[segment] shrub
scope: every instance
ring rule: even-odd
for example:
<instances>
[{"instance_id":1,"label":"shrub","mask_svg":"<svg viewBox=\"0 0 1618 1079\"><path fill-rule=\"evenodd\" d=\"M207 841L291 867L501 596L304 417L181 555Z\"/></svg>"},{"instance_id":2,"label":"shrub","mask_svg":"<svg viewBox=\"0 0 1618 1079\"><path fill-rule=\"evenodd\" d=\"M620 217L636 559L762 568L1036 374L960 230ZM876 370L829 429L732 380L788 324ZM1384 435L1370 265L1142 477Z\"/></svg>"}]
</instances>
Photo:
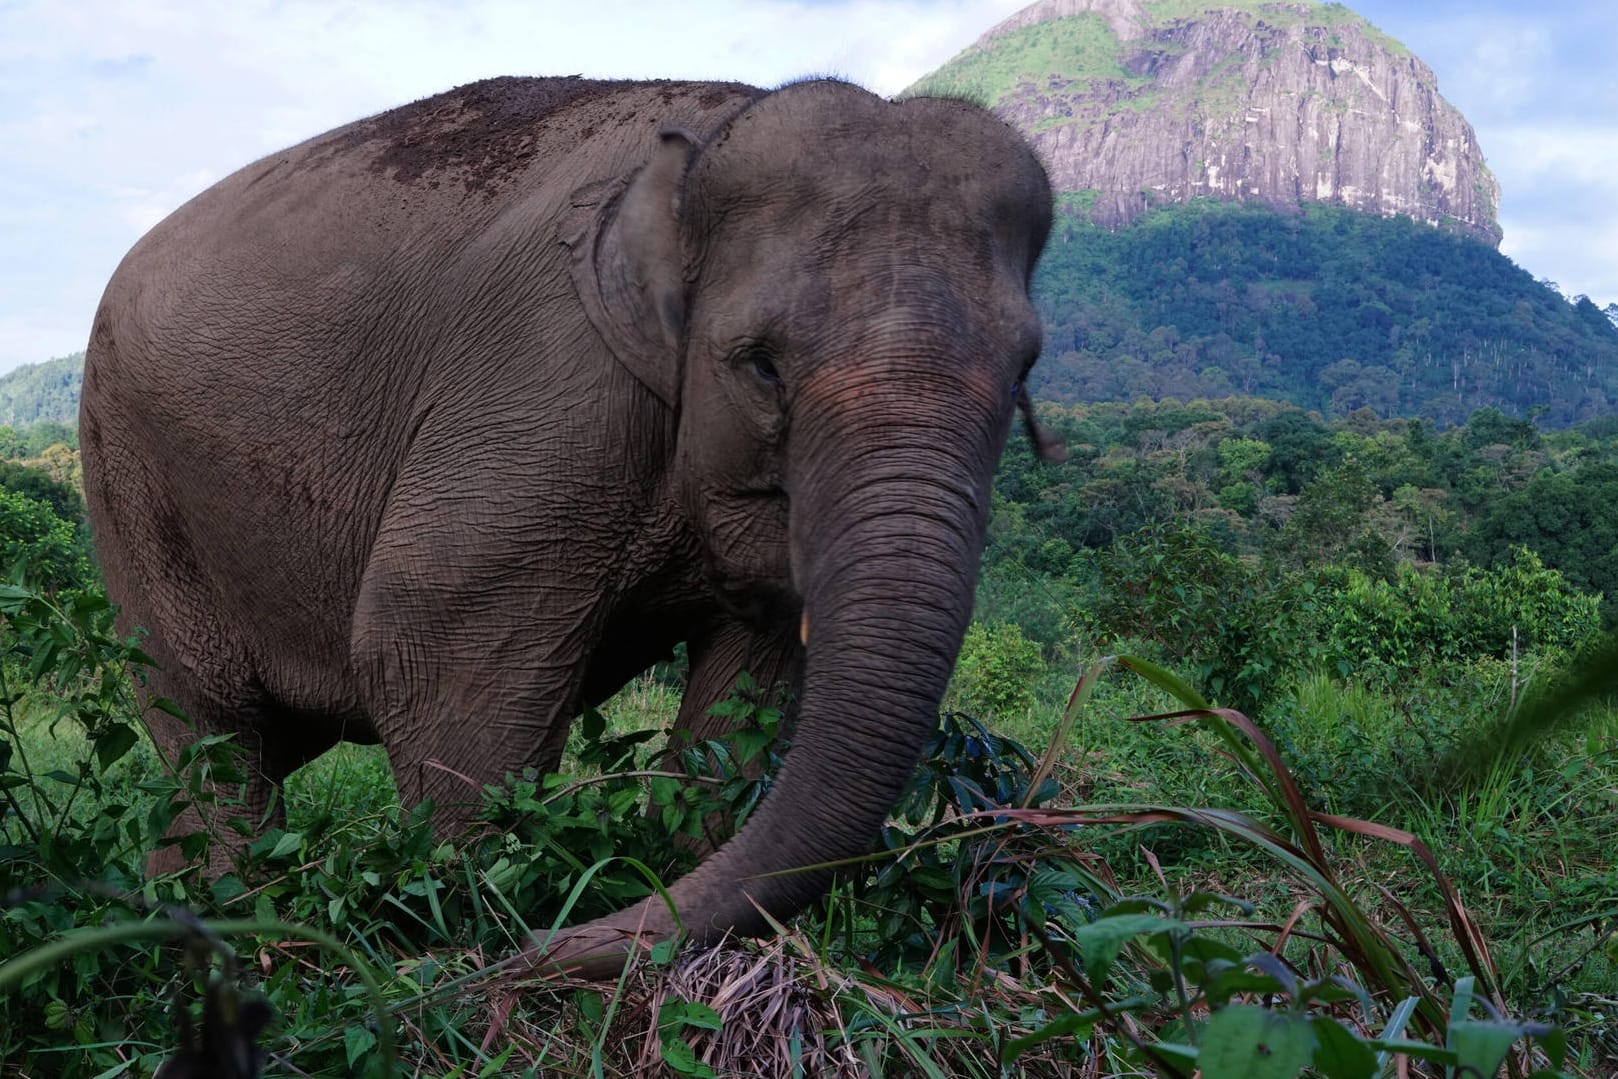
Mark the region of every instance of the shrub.
<instances>
[{"instance_id":1,"label":"shrub","mask_svg":"<svg viewBox=\"0 0 1618 1079\"><path fill-rule=\"evenodd\" d=\"M1017 625L1006 623L986 625L975 622L969 626L958 660L950 695L955 707L974 715L1005 716L1025 713L1033 703L1033 685L1045 671L1039 644L1028 639Z\"/></svg>"}]
</instances>

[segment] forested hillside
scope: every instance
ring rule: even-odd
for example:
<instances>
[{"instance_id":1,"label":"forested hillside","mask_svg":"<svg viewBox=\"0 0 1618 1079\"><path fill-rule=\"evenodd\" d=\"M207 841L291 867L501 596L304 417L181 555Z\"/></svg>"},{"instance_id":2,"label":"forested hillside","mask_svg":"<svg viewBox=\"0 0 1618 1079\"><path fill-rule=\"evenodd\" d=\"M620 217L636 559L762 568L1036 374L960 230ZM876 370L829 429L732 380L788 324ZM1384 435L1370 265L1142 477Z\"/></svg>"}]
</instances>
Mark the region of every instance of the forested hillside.
<instances>
[{"instance_id":1,"label":"forested hillside","mask_svg":"<svg viewBox=\"0 0 1618 1079\"><path fill-rule=\"evenodd\" d=\"M83 373L84 354L80 352L34 364L28 364L0 377L0 424L17 426L46 422L76 424Z\"/></svg>"},{"instance_id":2,"label":"forested hillside","mask_svg":"<svg viewBox=\"0 0 1618 1079\"><path fill-rule=\"evenodd\" d=\"M1116 232L1067 216L1061 221L1040 265L1035 291L1048 336L1032 385L1036 396L1065 402L1248 395L1275 398L1336 417L1367 407L1383 417L1420 416L1442 427L1463 422L1477 408L1494 407L1518 416L1533 412L1545 426L1562 425L1610 413L1618 404L1618 327L1587 298L1573 304L1484 243L1403 218L1384 218L1316 204L1286 214L1264 207L1200 201L1155 211Z\"/></svg>"},{"instance_id":3,"label":"forested hillside","mask_svg":"<svg viewBox=\"0 0 1618 1079\"><path fill-rule=\"evenodd\" d=\"M1330 424L1272 400L1232 398L1215 401L1043 406L1042 418L1067 441L1071 459L1062 465L1037 465L1028 447L1014 442L1001 466L977 613L985 624L1009 625L1052 658L1079 642L1143 641L1225 703L1256 710L1272 686L1318 669L1394 687L1418 685L1435 665L1464 656L1510 657L1513 650L1573 651L1600 623L1618 624L1618 419L1608 417L1551 434L1489 408L1446 433L1418 420L1382 421L1362 410Z\"/></svg>"}]
</instances>

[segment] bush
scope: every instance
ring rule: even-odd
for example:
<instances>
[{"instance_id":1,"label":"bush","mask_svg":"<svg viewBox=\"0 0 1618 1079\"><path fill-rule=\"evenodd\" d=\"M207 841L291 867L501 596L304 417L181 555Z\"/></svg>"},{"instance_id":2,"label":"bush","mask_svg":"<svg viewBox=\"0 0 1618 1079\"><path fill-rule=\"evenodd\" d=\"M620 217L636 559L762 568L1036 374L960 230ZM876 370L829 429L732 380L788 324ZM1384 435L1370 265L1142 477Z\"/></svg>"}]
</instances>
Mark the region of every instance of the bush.
<instances>
[{"instance_id":1,"label":"bush","mask_svg":"<svg viewBox=\"0 0 1618 1079\"><path fill-rule=\"evenodd\" d=\"M1092 615L1096 632L1106 640L1139 639L1161 649L1171 664L1189 666L1196 680L1219 702L1246 709L1258 709L1275 680L1294 667L1302 655L1299 626L1312 604L1310 591L1226 551L1199 528L1180 522L1153 524L1094 554L1101 594Z\"/></svg>"},{"instance_id":2,"label":"bush","mask_svg":"<svg viewBox=\"0 0 1618 1079\"><path fill-rule=\"evenodd\" d=\"M1464 565L1447 573L1421 570L1403 563L1391 581L1371 577L1357 569L1335 567L1321 573L1323 599L1316 630L1339 673L1373 669L1392 679L1437 663L1454 664L1467 657L1510 658L1515 628L1517 651L1559 661L1569 658L1600 629L1600 599L1574 590L1558 570L1547 568L1534 552L1518 547L1510 564L1484 569Z\"/></svg>"},{"instance_id":3,"label":"bush","mask_svg":"<svg viewBox=\"0 0 1618 1079\"><path fill-rule=\"evenodd\" d=\"M1007 623L983 624L974 622L968 629L959 657L950 693L954 707L974 715L987 716L1007 716L1025 713L1033 703L1033 686L1045 669L1039 645L1026 637L1018 626Z\"/></svg>"},{"instance_id":4,"label":"bush","mask_svg":"<svg viewBox=\"0 0 1618 1079\"><path fill-rule=\"evenodd\" d=\"M74 525L58 516L48 503L8 489L0 488L0 574L25 567L33 584L49 589L85 587L93 577Z\"/></svg>"}]
</instances>

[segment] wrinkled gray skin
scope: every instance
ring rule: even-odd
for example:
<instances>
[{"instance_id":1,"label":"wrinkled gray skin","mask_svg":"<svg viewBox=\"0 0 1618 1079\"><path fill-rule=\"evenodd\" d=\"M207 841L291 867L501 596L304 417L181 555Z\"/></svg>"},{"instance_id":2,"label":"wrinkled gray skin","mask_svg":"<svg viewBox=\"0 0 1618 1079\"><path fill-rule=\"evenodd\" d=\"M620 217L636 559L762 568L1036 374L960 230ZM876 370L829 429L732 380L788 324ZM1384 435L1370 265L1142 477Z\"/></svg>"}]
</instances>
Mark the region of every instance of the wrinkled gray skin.
<instances>
[{"instance_id":1,"label":"wrinkled gray skin","mask_svg":"<svg viewBox=\"0 0 1618 1079\"><path fill-rule=\"evenodd\" d=\"M161 672L154 690L178 699L203 732L231 732L250 753L249 810L262 811L286 774L341 739L385 745L404 801L435 798L444 826L463 824L472 786L524 767L554 768L573 717L686 639L693 672L677 723L699 737L717 733L705 712L742 670L800 680L795 742L771 794L740 832L671 890L684 926L698 940L762 931L823 891L825 872L780 873L864 853L922 751L968 621L995 464L1040 336L1026 286L1050 224L1045 174L1022 140L981 108L942 99L891 103L834 80L799 83L771 93L733 84L504 79L471 85L335 131L247 167L193 200L143 238L118 269L100 307L88 353L80 424L87 494L108 584L128 626L146 627ZM674 926L662 902L652 901L568 933L546 958L593 972ZM193 732L159 713L155 733L170 756Z\"/></svg>"}]
</instances>

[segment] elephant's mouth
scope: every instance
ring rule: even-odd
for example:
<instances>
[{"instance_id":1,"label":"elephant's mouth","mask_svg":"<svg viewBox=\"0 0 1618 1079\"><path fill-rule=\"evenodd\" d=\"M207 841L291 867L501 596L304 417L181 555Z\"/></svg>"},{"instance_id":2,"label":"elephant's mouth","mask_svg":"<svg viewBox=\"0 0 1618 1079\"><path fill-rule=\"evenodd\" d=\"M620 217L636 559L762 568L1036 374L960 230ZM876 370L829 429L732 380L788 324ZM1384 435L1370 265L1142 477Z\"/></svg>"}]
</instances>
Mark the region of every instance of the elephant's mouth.
<instances>
[{"instance_id":1,"label":"elephant's mouth","mask_svg":"<svg viewBox=\"0 0 1618 1079\"><path fill-rule=\"evenodd\" d=\"M781 484L758 484L711 492L704 508L708 576L723 605L743 620L758 623L761 611L768 610L767 620L795 623L801 602L791 579L788 533L790 520L790 498Z\"/></svg>"}]
</instances>

